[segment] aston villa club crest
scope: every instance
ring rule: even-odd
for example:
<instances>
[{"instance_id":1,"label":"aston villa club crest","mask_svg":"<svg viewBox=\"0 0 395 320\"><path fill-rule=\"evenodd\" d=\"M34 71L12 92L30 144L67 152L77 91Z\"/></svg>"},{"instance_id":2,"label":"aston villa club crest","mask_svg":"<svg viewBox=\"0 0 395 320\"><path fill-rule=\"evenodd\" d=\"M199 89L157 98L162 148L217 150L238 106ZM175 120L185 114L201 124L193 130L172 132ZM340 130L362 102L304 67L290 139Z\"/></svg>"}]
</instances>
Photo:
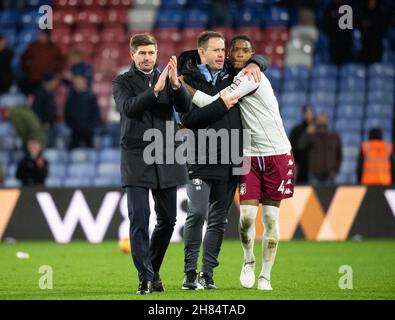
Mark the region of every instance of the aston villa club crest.
<instances>
[{"instance_id":1,"label":"aston villa club crest","mask_svg":"<svg viewBox=\"0 0 395 320\"><path fill-rule=\"evenodd\" d=\"M240 195L245 195L246 193L246 183L242 183L241 185L240 183L239 191Z\"/></svg>"}]
</instances>

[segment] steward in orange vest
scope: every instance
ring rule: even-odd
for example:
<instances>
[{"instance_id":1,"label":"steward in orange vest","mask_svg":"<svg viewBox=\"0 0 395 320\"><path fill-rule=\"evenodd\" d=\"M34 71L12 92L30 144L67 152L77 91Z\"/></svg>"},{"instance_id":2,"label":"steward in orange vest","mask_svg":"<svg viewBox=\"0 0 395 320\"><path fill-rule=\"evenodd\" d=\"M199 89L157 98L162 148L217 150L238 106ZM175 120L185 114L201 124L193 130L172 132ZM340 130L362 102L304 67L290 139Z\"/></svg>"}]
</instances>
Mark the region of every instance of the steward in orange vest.
<instances>
[{"instance_id":1,"label":"steward in orange vest","mask_svg":"<svg viewBox=\"0 0 395 320\"><path fill-rule=\"evenodd\" d=\"M360 168L360 183L364 185L390 185L392 182L392 165L393 145L382 140L382 133L381 129L377 128L375 129L371 129L369 133L369 140L363 143L361 151L362 155L362 164Z\"/></svg>"}]
</instances>

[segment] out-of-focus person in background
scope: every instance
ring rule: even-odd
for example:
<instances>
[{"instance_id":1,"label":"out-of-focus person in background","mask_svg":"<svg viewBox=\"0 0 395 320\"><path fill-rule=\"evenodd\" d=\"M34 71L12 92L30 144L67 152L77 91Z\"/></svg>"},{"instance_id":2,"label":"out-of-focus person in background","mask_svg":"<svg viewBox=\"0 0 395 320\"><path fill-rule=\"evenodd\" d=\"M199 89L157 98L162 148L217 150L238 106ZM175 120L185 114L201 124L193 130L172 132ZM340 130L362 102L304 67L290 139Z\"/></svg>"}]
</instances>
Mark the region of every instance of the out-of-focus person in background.
<instances>
[{"instance_id":1,"label":"out-of-focus person in background","mask_svg":"<svg viewBox=\"0 0 395 320\"><path fill-rule=\"evenodd\" d=\"M311 123L308 127L306 132L301 136L297 146L302 150L307 150L309 161L309 183L313 185L330 185L334 184L334 180L340 169L342 158L341 140L338 134L330 130L329 125L329 119L327 113L320 113L317 117L316 121Z\"/></svg>"},{"instance_id":2,"label":"out-of-focus person in background","mask_svg":"<svg viewBox=\"0 0 395 320\"><path fill-rule=\"evenodd\" d=\"M21 180L23 186L31 186L44 185L45 180L48 174L48 164L47 160L43 157L42 152L42 146L41 142L33 138L28 140L26 153L24 159L20 160L17 167L16 178Z\"/></svg>"},{"instance_id":3,"label":"out-of-focus person in background","mask_svg":"<svg viewBox=\"0 0 395 320\"><path fill-rule=\"evenodd\" d=\"M60 73L63 69L65 64L65 60L60 48L50 40L50 30L46 29L39 31L37 40L29 44L21 58L24 75L24 80L22 86L22 90L26 94L32 94L40 85L43 78L46 73L51 72Z\"/></svg>"},{"instance_id":4,"label":"out-of-focus person in background","mask_svg":"<svg viewBox=\"0 0 395 320\"><path fill-rule=\"evenodd\" d=\"M384 142L383 140L381 128L374 128L369 131L368 141L363 142L362 144L358 162L357 174L359 179L359 183L365 185L389 185L393 183L394 173L394 161L393 144Z\"/></svg>"},{"instance_id":5,"label":"out-of-focus person in background","mask_svg":"<svg viewBox=\"0 0 395 320\"><path fill-rule=\"evenodd\" d=\"M314 120L314 114L313 107L309 105L305 105L303 109L303 121L297 125L291 130L290 139L296 165L296 183L301 184L308 184L308 170L309 168L308 163L309 157L308 153L306 149L300 149L298 145L299 140L301 136L305 133L308 127Z\"/></svg>"},{"instance_id":6,"label":"out-of-focus person in background","mask_svg":"<svg viewBox=\"0 0 395 320\"><path fill-rule=\"evenodd\" d=\"M10 121L16 130L23 143L23 147L26 151L29 139L33 138L41 143L41 145L45 145L45 137L44 130L39 119L36 115L31 108L25 105L21 105L10 109L7 109L4 114L4 119Z\"/></svg>"},{"instance_id":7,"label":"out-of-focus person in background","mask_svg":"<svg viewBox=\"0 0 395 320\"><path fill-rule=\"evenodd\" d=\"M94 132L96 128L100 123L100 112L96 96L88 87L87 81L84 76L79 75L77 76L73 76L73 85L75 89L69 92L66 103L65 110L65 121L68 127L71 129L72 133L70 148L71 149L79 147L83 144L89 148L93 148L93 142Z\"/></svg>"},{"instance_id":8,"label":"out-of-focus person in background","mask_svg":"<svg viewBox=\"0 0 395 320\"><path fill-rule=\"evenodd\" d=\"M73 82L73 76L79 75L84 76L87 82L88 89L91 89L93 78L93 70L91 65L84 60L84 56L82 51L78 49L72 49L68 54L68 68L63 74L66 83L70 89L74 89Z\"/></svg>"},{"instance_id":9,"label":"out-of-focus person in background","mask_svg":"<svg viewBox=\"0 0 395 320\"><path fill-rule=\"evenodd\" d=\"M4 35L0 34L0 95L7 92L10 88L11 87L13 78L12 73L12 62L13 54L12 50L8 47L7 41Z\"/></svg>"},{"instance_id":10,"label":"out-of-focus person in background","mask_svg":"<svg viewBox=\"0 0 395 320\"><path fill-rule=\"evenodd\" d=\"M345 30L339 28L339 19L341 18L342 14L339 13L339 8L343 5L349 4L346 0L332 0L331 4L327 8L325 12L322 27L323 31L326 33L329 43L330 59L332 63L337 64L341 64L346 63L350 61L352 57L352 48L353 44L352 39L353 39L352 30L348 29L343 29Z\"/></svg>"},{"instance_id":11,"label":"out-of-focus person in background","mask_svg":"<svg viewBox=\"0 0 395 320\"><path fill-rule=\"evenodd\" d=\"M380 0L365 0L362 4L361 8L356 16L356 27L360 30L362 38L362 48L360 54L360 62L368 64L377 62L381 62L384 48L383 39L385 33L388 27L389 19L388 15L384 12L380 6Z\"/></svg>"},{"instance_id":12,"label":"out-of-focus person in background","mask_svg":"<svg viewBox=\"0 0 395 320\"><path fill-rule=\"evenodd\" d=\"M56 141L55 123L57 118L55 97L54 93L57 88L59 84L59 79L54 73L50 72L44 76L42 84L37 90L34 95L34 101L33 99L32 109L40 120L46 134L46 148L54 148Z\"/></svg>"}]
</instances>

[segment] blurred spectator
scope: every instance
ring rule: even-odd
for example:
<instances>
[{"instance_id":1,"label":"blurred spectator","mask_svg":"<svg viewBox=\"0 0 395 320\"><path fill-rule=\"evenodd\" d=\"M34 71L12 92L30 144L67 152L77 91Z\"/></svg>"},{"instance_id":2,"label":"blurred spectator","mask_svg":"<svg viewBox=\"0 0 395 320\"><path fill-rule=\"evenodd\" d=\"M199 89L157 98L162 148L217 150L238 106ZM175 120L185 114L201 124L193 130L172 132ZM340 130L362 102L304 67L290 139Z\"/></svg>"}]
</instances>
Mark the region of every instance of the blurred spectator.
<instances>
[{"instance_id":1,"label":"blurred spectator","mask_svg":"<svg viewBox=\"0 0 395 320\"><path fill-rule=\"evenodd\" d=\"M337 64L341 64L346 63L350 61L352 56L352 30L347 29L343 30L339 28L339 20L342 16L339 12L339 7L348 3L344 0L332 0L331 4L327 8L324 14L322 30L326 33L329 43L330 56L331 62Z\"/></svg>"},{"instance_id":2,"label":"blurred spectator","mask_svg":"<svg viewBox=\"0 0 395 320\"><path fill-rule=\"evenodd\" d=\"M356 23L361 33L362 39L362 49L360 55L361 62L366 64L370 63L379 62L382 60L383 50L383 38L388 26L388 16L381 8L378 0L365 0L360 11L357 15Z\"/></svg>"},{"instance_id":3,"label":"blurred spectator","mask_svg":"<svg viewBox=\"0 0 395 320\"><path fill-rule=\"evenodd\" d=\"M296 175L296 183L303 184L308 184L308 161L309 157L306 149L299 149L298 142L300 138L306 131L308 127L314 120L314 112L312 106L306 105L303 109L303 122L295 126L292 130L290 136L290 140L292 147L296 165L297 170Z\"/></svg>"},{"instance_id":4,"label":"blurred spectator","mask_svg":"<svg viewBox=\"0 0 395 320\"><path fill-rule=\"evenodd\" d=\"M12 84L12 61L13 53L8 47L6 38L1 34L0 35L0 71L1 69L0 76L0 95L7 92L10 88Z\"/></svg>"},{"instance_id":5,"label":"blurred spectator","mask_svg":"<svg viewBox=\"0 0 395 320\"><path fill-rule=\"evenodd\" d=\"M53 73L49 71L44 77L42 85L38 89L34 95L34 99L33 101L32 108L35 113L40 120L43 127L46 133L46 147L51 148L55 147L56 137L55 123L57 118L56 111L56 105L54 92L58 86L59 80L57 76Z\"/></svg>"},{"instance_id":6,"label":"blurred spectator","mask_svg":"<svg viewBox=\"0 0 395 320\"><path fill-rule=\"evenodd\" d=\"M17 167L16 178L20 180L24 186L44 185L45 180L48 174L48 164L46 160L42 155L42 145L40 141L34 139L30 139L27 143L27 148L25 157L19 162Z\"/></svg>"},{"instance_id":7,"label":"blurred spectator","mask_svg":"<svg viewBox=\"0 0 395 320\"><path fill-rule=\"evenodd\" d=\"M358 162L358 167L357 171L359 182L364 185L389 185L393 182L394 172L394 166L393 145L383 141L381 128L372 128L369 133L369 138L367 142L362 143L361 150Z\"/></svg>"},{"instance_id":8,"label":"blurred spectator","mask_svg":"<svg viewBox=\"0 0 395 320\"><path fill-rule=\"evenodd\" d=\"M311 123L304 134L300 138L298 144L299 149L306 149L308 153L309 177L309 183L315 185L329 185L334 183L334 180L339 171L342 159L341 140L337 133L333 132L329 129L329 120L326 113L320 113L317 117L316 121Z\"/></svg>"},{"instance_id":9,"label":"blurred spectator","mask_svg":"<svg viewBox=\"0 0 395 320\"><path fill-rule=\"evenodd\" d=\"M93 92L88 89L86 77L81 76L74 76L72 81L75 91L70 91L66 102L65 113L65 120L67 125L72 131L72 139L70 149L72 149L80 146L81 142L85 143L85 147L93 148L93 139L94 131L100 120L100 112L96 97Z\"/></svg>"},{"instance_id":10,"label":"blurred spectator","mask_svg":"<svg viewBox=\"0 0 395 320\"><path fill-rule=\"evenodd\" d=\"M84 61L83 57L83 53L78 49L72 49L68 55L68 59L69 69L64 72L64 76L66 84L70 87L74 89L72 81L72 77L76 75L80 75L86 77L88 89L91 89L92 85L93 77L93 70L91 65Z\"/></svg>"},{"instance_id":11,"label":"blurred spectator","mask_svg":"<svg viewBox=\"0 0 395 320\"><path fill-rule=\"evenodd\" d=\"M25 149L27 146L27 142L32 139L38 140L44 146L44 131L39 119L30 107L24 106L20 106L5 110L5 119L9 119L15 128L18 134L21 138Z\"/></svg>"},{"instance_id":12,"label":"blurred spectator","mask_svg":"<svg viewBox=\"0 0 395 320\"><path fill-rule=\"evenodd\" d=\"M63 70L65 63L65 59L59 47L50 41L50 31L46 29L47 30L40 30L37 41L35 41L29 44L21 59L25 78L21 88L25 94L31 94L38 88L45 74L49 72L60 72Z\"/></svg>"}]
</instances>

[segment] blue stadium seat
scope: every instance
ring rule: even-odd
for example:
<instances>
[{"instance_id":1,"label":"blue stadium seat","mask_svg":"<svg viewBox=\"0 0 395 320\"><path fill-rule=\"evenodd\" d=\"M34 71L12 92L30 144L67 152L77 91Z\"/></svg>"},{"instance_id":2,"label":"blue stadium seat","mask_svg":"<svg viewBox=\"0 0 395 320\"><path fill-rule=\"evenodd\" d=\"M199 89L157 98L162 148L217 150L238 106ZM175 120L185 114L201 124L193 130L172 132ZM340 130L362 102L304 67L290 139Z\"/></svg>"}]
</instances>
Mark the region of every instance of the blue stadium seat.
<instances>
[{"instance_id":1,"label":"blue stadium seat","mask_svg":"<svg viewBox=\"0 0 395 320\"><path fill-rule=\"evenodd\" d=\"M100 176L115 176L120 175L120 166L118 163L108 162L104 162L97 165L97 174Z\"/></svg>"},{"instance_id":2,"label":"blue stadium seat","mask_svg":"<svg viewBox=\"0 0 395 320\"><path fill-rule=\"evenodd\" d=\"M362 93L358 91L341 91L338 95L338 105L349 104L356 104L363 105L365 102L365 96L363 92Z\"/></svg>"},{"instance_id":3,"label":"blue stadium seat","mask_svg":"<svg viewBox=\"0 0 395 320\"><path fill-rule=\"evenodd\" d=\"M364 122L364 130L367 131L371 129L372 128L379 127L384 131L392 131L392 118L384 117L386 118L380 117L368 117L370 118L366 118Z\"/></svg>"},{"instance_id":4,"label":"blue stadium seat","mask_svg":"<svg viewBox=\"0 0 395 320\"><path fill-rule=\"evenodd\" d=\"M176 28L180 27L183 21L183 14L184 14L183 10L173 9L174 10L165 9L161 10L157 13L156 22L156 28Z\"/></svg>"},{"instance_id":5,"label":"blue stadium seat","mask_svg":"<svg viewBox=\"0 0 395 320\"><path fill-rule=\"evenodd\" d=\"M99 159L99 162L114 162L119 164L120 162L120 150L117 148L111 148L109 149L104 149L100 150L98 155Z\"/></svg>"},{"instance_id":6,"label":"blue stadium seat","mask_svg":"<svg viewBox=\"0 0 395 320\"><path fill-rule=\"evenodd\" d=\"M394 88L394 79L388 78L381 78L376 76L374 77L370 77L369 80L368 87L368 91L384 91L393 92Z\"/></svg>"},{"instance_id":7,"label":"blue stadium seat","mask_svg":"<svg viewBox=\"0 0 395 320\"><path fill-rule=\"evenodd\" d=\"M282 69L274 66L270 66L265 72L265 74L270 81L279 81L279 83L282 79L283 75Z\"/></svg>"},{"instance_id":8,"label":"blue stadium seat","mask_svg":"<svg viewBox=\"0 0 395 320\"><path fill-rule=\"evenodd\" d=\"M14 10L3 10L5 11L0 11L0 24L1 28L7 28L5 27L12 28L16 28L19 23L19 19L20 13Z\"/></svg>"},{"instance_id":9,"label":"blue stadium seat","mask_svg":"<svg viewBox=\"0 0 395 320\"><path fill-rule=\"evenodd\" d=\"M305 105L307 101L307 96L305 92L294 92L290 93L284 92L280 97L280 107L282 104L293 105L298 107Z\"/></svg>"},{"instance_id":10,"label":"blue stadium seat","mask_svg":"<svg viewBox=\"0 0 395 320\"><path fill-rule=\"evenodd\" d=\"M23 150L19 149L17 150L16 150L12 152L10 152L10 154L12 157L12 161L13 163L17 163L25 156L25 152Z\"/></svg>"},{"instance_id":11,"label":"blue stadium seat","mask_svg":"<svg viewBox=\"0 0 395 320\"><path fill-rule=\"evenodd\" d=\"M0 161L3 166L9 165L7 164L11 162L11 158L9 152L4 150L5 149L1 149L0 152Z\"/></svg>"},{"instance_id":12,"label":"blue stadium seat","mask_svg":"<svg viewBox=\"0 0 395 320\"><path fill-rule=\"evenodd\" d=\"M340 79L339 88L340 90L349 91L365 91L366 85L365 79L351 76L345 76L347 77L343 77Z\"/></svg>"},{"instance_id":13,"label":"blue stadium seat","mask_svg":"<svg viewBox=\"0 0 395 320\"><path fill-rule=\"evenodd\" d=\"M164 0L166 1L161 1L161 10L165 8L168 9L181 9L186 5L187 1L185 0Z\"/></svg>"},{"instance_id":14,"label":"blue stadium seat","mask_svg":"<svg viewBox=\"0 0 395 320\"><path fill-rule=\"evenodd\" d=\"M336 78L338 70L336 65L328 64L319 64L314 66L311 71L311 76L314 78L321 78L325 79L330 78Z\"/></svg>"},{"instance_id":15,"label":"blue stadium seat","mask_svg":"<svg viewBox=\"0 0 395 320\"><path fill-rule=\"evenodd\" d=\"M394 113L394 108L392 104L388 104L370 103L372 104L367 104L366 109L366 117L368 118L372 117L387 118L392 118Z\"/></svg>"},{"instance_id":16,"label":"blue stadium seat","mask_svg":"<svg viewBox=\"0 0 395 320\"><path fill-rule=\"evenodd\" d=\"M261 26L263 25L264 13L262 10L257 10L252 8L246 7L233 12L232 17L233 15L233 20L236 28L239 27L246 27Z\"/></svg>"},{"instance_id":17,"label":"blue stadium seat","mask_svg":"<svg viewBox=\"0 0 395 320\"><path fill-rule=\"evenodd\" d=\"M331 77L326 78L322 77L324 78L312 78L310 81L310 90L311 92L320 91L329 92L333 94L336 92L337 86L337 82L335 78L329 78Z\"/></svg>"},{"instance_id":18,"label":"blue stadium seat","mask_svg":"<svg viewBox=\"0 0 395 320\"><path fill-rule=\"evenodd\" d=\"M32 28L37 29L38 23L41 15L40 14L39 15L37 10L34 10L30 11L26 11L21 14L20 19L20 23L23 29L24 28Z\"/></svg>"},{"instance_id":19,"label":"blue stadium seat","mask_svg":"<svg viewBox=\"0 0 395 320\"><path fill-rule=\"evenodd\" d=\"M63 185L63 180L62 178L54 177L47 177L45 181L45 186L48 187L62 187Z\"/></svg>"},{"instance_id":20,"label":"blue stadium seat","mask_svg":"<svg viewBox=\"0 0 395 320\"><path fill-rule=\"evenodd\" d=\"M95 176L96 172L96 168L95 165L90 164L86 163L71 163L68 167L67 173L69 177L91 177Z\"/></svg>"},{"instance_id":21,"label":"blue stadium seat","mask_svg":"<svg viewBox=\"0 0 395 320\"><path fill-rule=\"evenodd\" d=\"M95 177L93 181L93 185L96 187L109 187L118 186L122 183L121 182L119 179L111 177L106 177L98 176L100 177Z\"/></svg>"},{"instance_id":22,"label":"blue stadium seat","mask_svg":"<svg viewBox=\"0 0 395 320\"><path fill-rule=\"evenodd\" d=\"M0 136L0 150L11 150L17 147L17 141L18 141L17 137L13 136Z\"/></svg>"},{"instance_id":23,"label":"blue stadium seat","mask_svg":"<svg viewBox=\"0 0 395 320\"><path fill-rule=\"evenodd\" d=\"M364 108L363 104L339 104L336 110L336 114L337 118L357 118L362 119L362 118L364 114Z\"/></svg>"},{"instance_id":24,"label":"blue stadium seat","mask_svg":"<svg viewBox=\"0 0 395 320\"><path fill-rule=\"evenodd\" d=\"M9 164L8 166L4 167L5 176L8 178L16 177L17 165L18 164Z\"/></svg>"},{"instance_id":25,"label":"blue stadium seat","mask_svg":"<svg viewBox=\"0 0 395 320\"><path fill-rule=\"evenodd\" d=\"M5 29L2 28L1 32L5 37L7 41L8 45L9 49L10 48L14 47L17 42L17 34L16 29L10 28Z\"/></svg>"},{"instance_id":26,"label":"blue stadium seat","mask_svg":"<svg viewBox=\"0 0 395 320\"><path fill-rule=\"evenodd\" d=\"M293 118L297 119L301 121L302 117L302 105L298 106L297 106L293 104L282 104L280 107L280 112L283 117L289 118Z\"/></svg>"},{"instance_id":27,"label":"blue stadium seat","mask_svg":"<svg viewBox=\"0 0 395 320\"><path fill-rule=\"evenodd\" d=\"M392 80L395 76L395 71L394 66L393 64L385 63L374 63L376 64L371 64L368 68L368 73L370 78L374 77L381 78L385 77L388 78L392 78Z\"/></svg>"},{"instance_id":28,"label":"blue stadium seat","mask_svg":"<svg viewBox=\"0 0 395 320\"><path fill-rule=\"evenodd\" d=\"M340 67L340 75L343 79L343 77L351 76L361 78L361 79L365 79L366 77L366 67L363 65L361 64L357 64L352 63L348 64L344 64L344 65Z\"/></svg>"},{"instance_id":29,"label":"blue stadium seat","mask_svg":"<svg viewBox=\"0 0 395 320\"><path fill-rule=\"evenodd\" d=\"M283 121L284 127L286 131L287 135L289 135L294 127L299 124L301 119L293 117L289 118L283 115Z\"/></svg>"},{"instance_id":30,"label":"blue stadium seat","mask_svg":"<svg viewBox=\"0 0 395 320\"><path fill-rule=\"evenodd\" d=\"M22 186L20 185L22 185L20 181L13 177L9 178L5 178L4 182L4 186L10 188L18 188Z\"/></svg>"},{"instance_id":31,"label":"blue stadium seat","mask_svg":"<svg viewBox=\"0 0 395 320\"><path fill-rule=\"evenodd\" d=\"M66 163L68 160L68 152L64 150L54 149L46 149L43 154L45 158L46 158L48 162L56 164Z\"/></svg>"},{"instance_id":32,"label":"blue stadium seat","mask_svg":"<svg viewBox=\"0 0 395 320\"><path fill-rule=\"evenodd\" d=\"M63 186L68 187L88 187L93 185L92 179L88 177L69 177L64 180Z\"/></svg>"},{"instance_id":33,"label":"blue stadium seat","mask_svg":"<svg viewBox=\"0 0 395 320\"><path fill-rule=\"evenodd\" d=\"M310 72L308 68L304 66L288 66L283 68L283 77L284 81L291 80L308 80L309 78Z\"/></svg>"},{"instance_id":34,"label":"blue stadium seat","mask_svg":"<svg viewBox=\"0 0 395 320\"><path fill-rule=\"evenodd\" d=\"M285 80L287 81L283 81L282 90L282 92L286 92L303 91L307 91L308 87L308 81L306 80Z\"/></svg>"},{"instance_id":35,"label":"blue stadium seat","mask_svg":"<svg viewBox=\"0 0 395 320\"><path fill-rule=\"evenodd\" d=\"M390 92L391 91L373 90L375 91L369 91L368 94L368 98L367 103L370 104L374 104L374 103L393 106L394 102L394 91Z\"/></svg>"},{"instance_id":36,"label":"blue stadium seat","mask_svg":"<svg viewBox=\"0 0 395 320\"><path fill-rule=\"evenodd\" d=\"M74 163L82 163L84 162L93 165L96 163L97 157L96 151L94 150L82 148L78 148L71 151L69 157L70 161Z\"/></svg>"},{"instance_id":37,"label":"blue stadium seat","mask_svg":"<svg viewBox=\"0 0 395 320\"><path fill-rule=\"evenodd\" d=\"M342 145L345 146L358 146L361 144L362 140L360 132L359 131L357 132L340 132L339 134L341 138Z\"/></svg>"},{"instance_id":38,"label":"blue stadium seat","mask_svg":"<svg viewBox=\"0 0 395 320\"><path fill-rule=\"evenodd\" d=\"M309 100L313 107L315 108L316 105L325 105L329 106L334 107L336 100L336 96L334 93L326 92L315 92L313 91L310 96Z\"/></svg>"},{"instance_id":39,"label":"blue stadium seat","mask_svg":"<svg viewBox=\"0 0 395 320\"><path fill-rule=\"evenodd\" d=\"M50 177L59 178L64 178L67 174L67 165L59 163L49 163L49 166L48 173Z\"/></svg>"},{"instance_id":40,"label":"blue stadium seat","mask_svg":"<svg viewBox=\"0 0 395 320\"><path fill-rule=\"evenodd\" d=\"M0 137L9 136L16 136L16 131L14 127L10 122L6 121L1 121L0 124Z\"/></svg>"},{"instance_id":41,"label":"blue stadium seat","mask_svg":"<svg viewBox=\"0 0 395 320\"><path fill-rule=\"evenodd\" d=\"M347 119L341 118L342 119L337 119L334 124L334 127L335 131L340 132L349 132L360 133L362 130L362 119L352 118Z\"/></svg>"},{"instance_id":42,"label":"blue stadium seat","mask_svg":"<svg viewBox=\"0 0 395 320\"><path fill-rule=\"evenodd\" d=\"M25 45L37 39L38 30L34 29L30 29L28 26L27 29L24 29L19 32L17 41L21 46Z\"/></svg>"},{"instance_id":43,"label":"blue stadium seat","mask_svg":"<svg viewBox=\"0 0 395 320\"><path fill-rule=\"evenodd\" d=\"M342 150L343 161L347 162L348 161L357 161L358 158L360 153L360 146L344 146L343 145Z\"/></svg>"},{"instance_id":44,"label":"blue stadium seat","mask_svg":"<svg viewBox=\"0 0 395 320\"><path fill-rule=\"evenodd\" d=\"M206 28L208 24L209 20L209 17L207 13L201 10L195 9L191 9L186 11L184 16L183 27L186 28Z\"/></svg>"},{"instance_id":45,"label":"blue stadium seat","mask_svg":"<svg viewBox=\"0 0 395 320\"><path fill-rule=\"evenodd\" d=\"M268 10L264 11L266 12L265 19L265 26L268 27L285 27L289 26L290 22L290 14L287 8L284 7L270 6Z\"/></svg>"}]
</instances>

